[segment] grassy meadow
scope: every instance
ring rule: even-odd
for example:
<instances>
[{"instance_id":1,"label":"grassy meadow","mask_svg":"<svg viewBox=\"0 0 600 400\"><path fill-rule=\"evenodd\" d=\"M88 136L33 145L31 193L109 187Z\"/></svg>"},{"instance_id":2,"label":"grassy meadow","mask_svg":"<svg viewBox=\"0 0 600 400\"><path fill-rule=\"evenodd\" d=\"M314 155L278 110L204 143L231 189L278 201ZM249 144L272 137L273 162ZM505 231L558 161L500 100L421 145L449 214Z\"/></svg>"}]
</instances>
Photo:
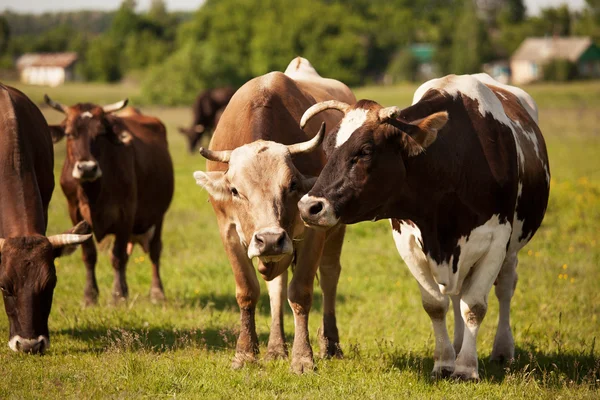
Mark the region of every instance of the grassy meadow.
<instances>
[{"instance_id":1,"label":"grassy meadow","mask_svg":"<svg viewBox=\"0 0 600 400\"><path fill-rule=\"evenodd\" d=\"M512 322L517 349L515 362L503 367L489 362L497 322L498 304L492 291L488 311L478 337L481 383L461 383L430 380L434 342L429 318L422 308L418 287L394 247L388 221L349 226L342 258L343 269L339 285L337 315L344 360L316 360L317 371L300 376L291 374L288 361L260 362L237 371L229 369L240 324L232 273L219 238L216 222L205 191L196 186L191 173L206 166L199 154L190 155L175 127L191 123L190 108L141 108L145 112L160 117L167 125L176 181L175 197L166 218L163 236L162 276L168 301L154 306L149 299L151 266L148 258L137 246L127 268L130 298L126 305L113 306L111 292L113 274L109 259L110 239L100 244L97 271L101 299L98 306L84 309L82 300L86 272L79 252L57 261L58 280L50 321L51 347L45 356L13 354L5 343L0 345L0 398L140 398L144 397L328 399L341 398L442 398L447 399L600 398L600 359L596 342L600 337L600 82L587 82L565 85L537 85L526 88L540 105L541 127L547 142L552 176L550 204L542 228L520 254L519 279L512 307ZM57 88L39 88L14 84L40 104L46 91L56 101L70 104L78 101L113 102L126 95L134 99L139 96L137 87L72 84ZM386 105L409 106L415 85L385 88L371 87L356 89L357 97L377 100ZM50 209L49 234L59 233L71 227L58 179ZM270 320L268 299L264 282L256 320L262 355L265 351ZM321 316L320 288L315 283L315 301L310 317L311 343L318 354L316 335ZM65 155L65 142L55 145L55 173L58 178ZM284 327L289 344L293 339L293 317L288 308ZM0 312L0 333L7 341L8 321L5 312ZM62 115L53 110L42 108L50 124L59 122ZM451 333L453 317L449 312L448 325Z\"/></svg>"}]
</instances>

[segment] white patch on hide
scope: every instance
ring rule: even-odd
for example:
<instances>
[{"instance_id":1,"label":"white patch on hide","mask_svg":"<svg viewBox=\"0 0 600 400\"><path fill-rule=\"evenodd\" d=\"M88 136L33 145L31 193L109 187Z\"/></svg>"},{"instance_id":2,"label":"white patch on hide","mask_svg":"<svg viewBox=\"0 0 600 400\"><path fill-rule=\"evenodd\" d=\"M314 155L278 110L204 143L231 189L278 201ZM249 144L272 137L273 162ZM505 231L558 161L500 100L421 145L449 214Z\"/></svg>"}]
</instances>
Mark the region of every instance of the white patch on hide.
<instances>
[{"instance_id":1,"label":"white patch on hide","mask_svg":"<svg viewBox=\"0 0 600 400\"><path fill-rule=\"evenodd\" d=\"M368 110L364 109L358 108L350 111L346 114L340 123L340 127L336 137L336 148L344 144L357 129L361 127L367 118Z\"/></svg>"}]
</instances>

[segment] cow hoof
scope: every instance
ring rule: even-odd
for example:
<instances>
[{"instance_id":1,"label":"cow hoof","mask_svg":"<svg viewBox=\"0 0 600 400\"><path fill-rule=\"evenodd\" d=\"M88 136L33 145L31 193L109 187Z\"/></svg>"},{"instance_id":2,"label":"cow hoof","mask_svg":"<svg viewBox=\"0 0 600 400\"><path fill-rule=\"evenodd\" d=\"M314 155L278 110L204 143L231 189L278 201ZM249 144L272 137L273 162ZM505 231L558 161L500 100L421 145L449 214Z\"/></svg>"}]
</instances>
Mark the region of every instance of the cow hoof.
<instances>
[{"instance_id":1,"label":"cow hoof","mask_svg":"<svg viewBox=\"0 0 600 400\"><path fill-rule=\"evenodd\" d=\"M256 356L252 353L236 353L232 362L231 367L232 369L237 370L241 369L242 368L247 364L255 363L256 361Z\"/></svg>"},{"instance_id":2,"label":"cow hoof","mask_svg":"<svg viewBox=\"0 0 600 400\"><path fill-rule=\"evenodd\" d=\"M150 298L152 303L155 304L159 304L165 302L166 298L164 291L160 288L151 288L150 293Z\"/></svg>"},{"instance_id":3,"label":"cow hoof","mask_svg":"<svg viewBox=\"0 0 600 400\"><path fill-rule=\"evenodd\" d=\"M99 296L97 291L91 292L86 292L84 295L84 303L85 307L89 307L94 306L98 304L98 298Z\"/></svg>"},{"instance_id":4,"label":"cow hoof","mask_svg":"<svg viewBox=\"0 0 600 400\"><path fill-rule=\"evenodd\" d=\"M266 361L283 360L288 358L288 355L285 349L269 349L265 355L264 359Z\"/></svg>"},{"instance_id":5,"label":"cow hoof","mask_svg":"<svg viewBox=\"0 0 600 400\"><path fill-rule=\"evenodd\" d=\"M469 382L479 382L480 380L478 373L477 374L477 371L470 372L466 371L464 372L458 372L460 373L454 372L450 377L450 378L458 381Z\"/></svg>"},{"instance_id":6,"label":"cow hoof","mask_svg":"<svg viewBox=\"0 0 600 400\"><path fill-rule=\"evenodd\" d=\"M113 293L113 302L115 306L123 305L127 303L127 297L125 296L123 296L119 293Z\"/></svg>"},{"instance_id":7,"label":"cow hoof","mask_svg":"<svg viewBox=\"0 0 600 400\"><path fill-rule=\"evenodd\" d=\"M432 371L431 375L431 379L434 380L446 379L450 377L453 373L453 369L449 368L440 368L440 369Z\"/></svg>"},{"instance_id":8,"label":"cow hoof","mask_svg":"<svg viewBox=\"0 0 600 400\"><path fill-rule=\"evenodd\" d=\"M310 357L297 357L292 360L291 367L291 371L297 374L302 374L308 372L313 372L315 369L314 360Z\"/></svg>"},{"instance_id":9,"label":"cow hoof","mask_svg":"<svg viewBox=\"0 0 600 400\"><path fill-rule=\"evenodd\" d=\"M335 358L338 359L343 359L344 355L339 343L331 343L321 350L321 357L327 359Z\"/></svg>"}]
</instances>

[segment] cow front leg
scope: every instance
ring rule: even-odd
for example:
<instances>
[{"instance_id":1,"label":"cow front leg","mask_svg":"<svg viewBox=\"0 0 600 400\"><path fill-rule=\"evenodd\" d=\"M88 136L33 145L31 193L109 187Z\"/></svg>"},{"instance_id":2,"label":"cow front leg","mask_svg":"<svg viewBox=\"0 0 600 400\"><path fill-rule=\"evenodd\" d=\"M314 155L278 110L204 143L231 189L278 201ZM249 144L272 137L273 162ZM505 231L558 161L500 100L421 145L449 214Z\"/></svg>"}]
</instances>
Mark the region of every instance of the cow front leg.
<instances>
[{"instance_id":1,"label":"cow front leg","mask_svg":"<svg viewBox=\"0 0 600 400\"><path fill-rule=\"evenodd\" d=\"M292 351L292 358L291 367L292 371L298 374L305 372L314 370L314 361L312 348L309 340L308 323L309 313L312 305L313 289L314 281L320 257L323 250L325 236L324 232L311 230L307 230L304 241L298 245L297 252L297 261L295 270L289 288L288 300L294 314L295 330L294 341Z\"/></svg>"},{"instance_id":2,"label":"cow front leg","mask_svg":"<svg viewBox=\"0 0 600 400\"><path fill-rule=\"evenodd\" d=\"M515 345L510 324L510 308L511 300L515 290L517 282L517 275L516 268L518 263L517 254L512 255L507 255L496 281L495 293L499 303L499 318L497 330L490 359L494 361L502 362L512 360L514 356Z\"/></svg>"},{"instance_id":3,"label":"cow front leg","mask_svg":"<svg viewBox=\"0 0 600 400\"><path fill-rule=\"evenodd\" d=\"M128 288L126 280L126 269L128 258L127 250L128 238L126 235L116 235L112 251L111 260L114 272L113 293L113 299L115 303L126 300L128 296Z\"/></svg>"},{"instance_id":4,"label":"cow front leg","mask_svg":"<svg viewBox=\"0 0 600 400\"><path fill-rule=\"evenodd\" d=\"M423 307L431 319L435 339L434 360L434 366L431 375L433 379L445 378L451 375L454 371L456 354L453 346L450 340L446 325L446 317L449 306L449 300L448 296L441 294L438 289L434 286L435 281L431 278L426 280L427 286L419 285L421 290L422 303Z\"/></svg>"},{"instance_id":5,"label":"cow front leg","mask_svg":"<svg viewBox=\"0 0 600 400\"><path fill-rule=\"evenodd\" d=\"M319 333L320 355L324 358L342 358L343 354L340 344L339 334L337 326L335 309L336 305L337 286L341 272L340 256L345 232L345 226L341 225L336 228L334 232L329 231L325 244L319 270L319 281L323 296L323 321Z\"/></svg>"},{"instance_id":6,"label":"cow front leg","mask_svg":"<svg viewBox=\"0 0 600 400\"><path fill-rule=\"evenodd\" d=\"M82 258L86 268L86 283L84 291L84 300L85 306L97 305L99 295L99 291L95 272L95 268L97 261L97 252L93 237L92 237L81 244L82 250Z\"/></svg>"},{"instance_id":7,"label":"cow front leg","mask_svg":"<svg viewBox=\"0 0 600 400\"><path fill-rule=\"evenodd\" d=\"M240 369L247 363L251 363L256 361L256 356L259 352L259 345L256 331L255 316L256 306L260 292L260 288L255 274L253 279L238 279L236 276L236 297L240 310L240 331L236 345L236 353L232 362L232 369Z\"/></svg>"},{"instance_id":8,"label":"cow front leg","mask_svg":"<svg viewBox=\"0 0 600 400\"><path fill-rule=\"evenodd\" d=\"M160 275L160 257L162 249L162 226L163 222L162 220L156 224L153 236L150 242L150 247L149 251L152 264L152 279L150 293L151 301L155 303L165 301L165 296L162 281Z\"/></svg>"},{"instance_id":9,"label":"cow front leg","mask_svg":"<svg viewBox=\"0 0 600 400\"><path fill-rule=\"evenodd\" d=\"M283 322L283 307L287 298L287 291L288 273L286 269L281 275L267 283L270 301L271 317L271 324L266 357L267 360L282 359L287 358L287 350L284 333Z\"/></svg>"}]
</instances>

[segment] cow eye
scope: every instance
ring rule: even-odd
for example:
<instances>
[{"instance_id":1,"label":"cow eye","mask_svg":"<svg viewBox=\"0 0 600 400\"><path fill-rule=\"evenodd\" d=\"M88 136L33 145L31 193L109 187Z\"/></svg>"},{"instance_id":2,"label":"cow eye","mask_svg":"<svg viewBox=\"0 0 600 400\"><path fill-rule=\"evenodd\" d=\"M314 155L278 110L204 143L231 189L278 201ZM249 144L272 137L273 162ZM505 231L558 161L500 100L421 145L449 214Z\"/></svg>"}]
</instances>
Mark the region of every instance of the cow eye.
<instances>
[{"instance_id":1,"label":"cow eye","mask_svg":"<svg viewBox=\"0 0 600 400\"><path fill-rule=\"evenodd\" d=\"M297 181L293 180L295 181L292 181L289 187L289 192L293 192L297 190L298 185Z\"/></svg>"},{"instance_id":2,"label":"cow eye","mask_svg":"<svg viewBox=\"0 0 600 400\"><path fill-rule=\"evenodd\" d=\"M358 154L359 157L364 157L369 156L372 154L372 150L371 146L365 146L361 148Z\"/></svg>"},{"instance_id":3,"label":"cow eye","mask_svg":"<svg viewBox=\"0 0 600 400\"><path fill-rule=\"evenodd\" d=\"M235 187L232 187L231 190L232 195L236 197L240 196L239 195L239 193Z\"/></svg>"}]
</instances>

